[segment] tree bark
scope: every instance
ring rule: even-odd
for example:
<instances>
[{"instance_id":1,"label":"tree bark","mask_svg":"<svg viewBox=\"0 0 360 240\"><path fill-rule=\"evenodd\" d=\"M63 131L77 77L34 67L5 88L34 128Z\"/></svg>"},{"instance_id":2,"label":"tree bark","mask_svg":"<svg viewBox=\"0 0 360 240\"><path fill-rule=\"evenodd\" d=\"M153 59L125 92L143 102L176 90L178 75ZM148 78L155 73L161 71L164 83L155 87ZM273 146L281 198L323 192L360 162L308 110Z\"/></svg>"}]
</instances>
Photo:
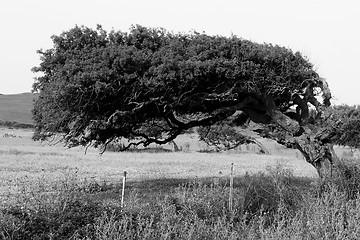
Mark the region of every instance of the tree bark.
<instances>
[{"instance_id":1,"label":"tree bark","mask_svg":"<svg viewBox=\"0 0 360 240\"><path fill-rule=\"evenodd\" d=\"M295 143L296 147L303 155L306 161L316 168L319 176L322 180L325 180L333 177L337 174L336 167L340 161L335 152L333 148L333 145L328 143L324 143L318 140L314 137L310 137L309 135L302 135L302 136L295 138Z\"/></svg>"},{"instance_id":2,"label":"tree bark","mask_svg":"<svg viewBox=\"0 0 360 240\"><path fill-rule=\"evenodd\" d=\"M260 148L260 152L264 153L265 154L270 154L268 150L266 149L262 143L255 139L251 140Z\"/></svg>"},{"instance_id":3,"label":"tree bark","mask_svg":"<svg viewBox=\"0 0 360 240\"><path fill-rule=\"evenodd\" d=\"M333 145L323 141L321 137L317 136L310 127L306 125L304 126L297 121L289 117L283 113L279 111L274 102L271 98L266 98L266 104L268 108L268 113L272 120L289 135L289 139L286 140L293 143L296 147L303 155L306 161L316 168L319 176L322 180L332 177L333 173L333 168L334 164L338 159L333 149Z\"/></svg>"},{"instance_id":4,"label":"tree bark","mask_svg":"<svg viewBox=\"0 0 360 240\"><path fill-rule=\"evenodd\" d=\"M181 150L178 146L174 140L172 140L171 142L173 145L175 153L176 152L182 151Z\"/></svg>"}]
</instances>

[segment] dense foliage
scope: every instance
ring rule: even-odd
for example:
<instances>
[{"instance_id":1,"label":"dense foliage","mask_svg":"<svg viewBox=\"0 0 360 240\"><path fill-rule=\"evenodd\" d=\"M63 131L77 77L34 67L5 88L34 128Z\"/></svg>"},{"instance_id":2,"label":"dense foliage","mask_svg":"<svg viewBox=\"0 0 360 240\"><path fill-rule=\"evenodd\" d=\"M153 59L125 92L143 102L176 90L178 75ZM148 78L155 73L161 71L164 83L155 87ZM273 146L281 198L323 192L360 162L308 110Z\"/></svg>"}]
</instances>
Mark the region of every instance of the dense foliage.
<instances>
[{"instance_id":1,"label":"dense foliage","mask_svg":"<svg viewBox=\"0 0 360 240\"><path fill-rule=\"evenodd\" d=\"M327 109L326 113L324 117L324 121L320 124L322 128L328 134L324 134L323 137L329 139L332 143L344 146L348 146L354 148L360 148L360 107L358 106L338 105L340 106L333 106Z\"/></svg>"},{"instance_id":2,"label":"dense foliage","mask_svg":"<svg viewBox=\"0 0 360 240\"><path fill-rule=\"evenodd\" d=\"M132 144L168 143L185 130L197 126L208 126L227 118L237 111L242 111L242 118L249 118L254 121L265 123L275 122L286 130L299 135L303 130L299 124L309 123L308 103L312 104L319 110L321 106L329 105L330 94L325 81L313 70L312 64L299 53L276 45L255 43L235 37L211 36L197 33L183 34L174 34L161 29L151 29L135 25L129 33L113 31L108 33L99 27L95 30L84 27L76 27L53 38L54 48L39 52L42 62L34 71L43 73L34 84L34 91L41 93L33 111L36 124L35 139L43 139L57 133L65 133L68 145L85 145L93 142L102 143L118 138L132 139ZM281 113L292 112L296 123ZM320 104L314 97L323 94L324 102ZM158 132L148 134L149 126Z\"/></svg>"},{"instance_id":3,"label":"dense foliage","mask_svg":"<svg viewBox=\"0 0 360 240\"><path fill-rule=\"evenodd\" d=\"M203 141L210 146L214 146L218 152L219 150L225 149L227 150L234 149L243 144L253 143L254 139L250 137L246 136L230 126L225 124L220 125L216 125L204 127L198 127L199 140Z\"/></svg>"}]
</instances>

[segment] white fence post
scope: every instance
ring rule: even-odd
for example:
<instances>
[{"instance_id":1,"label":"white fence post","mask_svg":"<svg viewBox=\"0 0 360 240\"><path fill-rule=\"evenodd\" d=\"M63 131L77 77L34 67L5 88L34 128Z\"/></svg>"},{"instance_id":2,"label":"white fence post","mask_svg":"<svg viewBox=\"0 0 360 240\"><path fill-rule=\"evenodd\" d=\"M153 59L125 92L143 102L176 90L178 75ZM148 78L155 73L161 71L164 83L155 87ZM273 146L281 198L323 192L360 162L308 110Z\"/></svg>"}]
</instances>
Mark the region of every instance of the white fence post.
<instances>
[{"instance_id":1,"label":"white fence post","mask_svg":"<svg viewBox=\"0 0 360 240\"><path fill-rule=\"evenodd\" d=\"M125 191L126 177L127 173L128 172L124 171L123 176L122 190L121 201L121 208L123 208L124 204L124 197Z\"/></svg>"},{"instance_id":2,"label":"white fence post","mask_svg":"<svg viewBox=\"0 0 360 240\"><path fill-rule=\"evenodd\" d=\"M231 167L230 180L230 184L229 199L229 210L232 214L233 210L233 179L234 163L231 163Z\"/></svg>"}]
</instances>

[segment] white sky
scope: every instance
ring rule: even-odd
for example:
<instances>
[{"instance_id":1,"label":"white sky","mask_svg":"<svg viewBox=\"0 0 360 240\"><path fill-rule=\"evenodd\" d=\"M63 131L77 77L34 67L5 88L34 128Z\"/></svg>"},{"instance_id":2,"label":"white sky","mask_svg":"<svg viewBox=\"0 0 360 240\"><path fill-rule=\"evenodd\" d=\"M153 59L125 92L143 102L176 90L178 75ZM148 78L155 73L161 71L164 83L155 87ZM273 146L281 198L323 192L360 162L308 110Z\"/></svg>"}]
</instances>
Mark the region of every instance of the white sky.
<instances>
[{"instance_id":1,"label":"white sky","mask_svg":"<svg viewBox=\"0 0 360 240\"><path fill-rule=\"evenodd\" d=\"M1 0L0 5L0 93L7 94L30 92L35 75L31 72L31 68L41 63L35 50L52 48L51 36L59 34L72 28L76 25L82 25L93 28L98 24L102 25L105 30L115 30L128 31L131 25L138 24L149 27L163 27L169 31L180 32L187 32L194 30L212 35L220 35L229 36L233 34L239 37L262 43L264 42L281 45L301 52L310 59L321 76L327 79L335 99L332 103L360 104L360 78L358 74L360 70L360 0L220 0L181 0L176 1L168 0L64 0L60 1L46 0Z\"/></svg>"}]
</instances>

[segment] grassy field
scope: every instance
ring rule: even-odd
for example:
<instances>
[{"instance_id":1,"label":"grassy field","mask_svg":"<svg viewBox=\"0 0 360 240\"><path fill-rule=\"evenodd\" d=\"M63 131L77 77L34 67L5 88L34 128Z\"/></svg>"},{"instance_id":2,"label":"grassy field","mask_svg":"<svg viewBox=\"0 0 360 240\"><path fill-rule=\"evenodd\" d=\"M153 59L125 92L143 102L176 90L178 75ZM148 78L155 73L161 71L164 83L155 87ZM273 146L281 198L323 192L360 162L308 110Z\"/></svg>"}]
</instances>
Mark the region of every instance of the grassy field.
<instances>
[{"instance_id":1,"label":"grassy field","mask_svg":"<svg viewBox=\"0 0 360 240\"><path fill-rule=\"evenodd\" d=\"M243 152L236 151L217 153L201 153L200 150L207 147L198 142L196 136L180 136L176 143L188 150L180 152L160 152L153 153L145 152L125 152L121 153L111 152L106 152L100 155L98 149L90 148L85 152L85 148L65 148L61 143L35 142L31 139L32 131L28 130L0 128L0 136L9 133L16 135L16 138L0 137L0 192L3 196L11 194L15 196L26 188L32 189L37 188L39 184L46 183L49 187L64 181L69 181L76 177L76 181L81 182L111 185L115 188L114 192L118 192L121 186L123 171L127 172L128 187L133 190L146 201L151 201L159 195L163 195L171 189L188 182L215 179L221 179L225 181L229 179L231 163L234 163L234 171L235 177L265 171L267 167L281 164L292 169L295 176L300 177L308 177L312 179L317 177L315 169L310 165L298 154L292 150L287 149L270 142L263 142L272 153L271 155L258 154L256 147L252 146L247 148L243 147ZM111 192L100 197L107 201L118 197L118 193ZM172 146L168 145L164 147L171 150Z\"/></svg>"},{"instance_id":2,"label":"grassy field","mask_svg":"<svg viewBox=\"0 0 360 240\"><path fill-rule=\"evenodd\" d=\"M201 153L197 151L203 146L197 143L196 139L184 138L177 141L180 146L187 144L192 146L185 152L160 152L156 153L140 152L126 152L122 153L106 152L100 156L97 149L88 149L86 153L84 148L75 148L71 149L65 148L60 144L52 145L48 142L40 143L31 141L32 131L1 128L0 135L11 132L18 138L0 138L0 176L1 188L10 188L14 180L24 179L28 182L32 179L41 177L49 181L55 181L61 175L70 171L76 172L80 179L92 179L103 182L114 183L121 181L123 172L127 171L129 182L141 182L149 180L166 179L196 179L218 177L228 177L231 163L234 163L236 175L243 175L247 172L252 173L264 171L267 166L275 166L278 162L293 168L295 176L316 177L316 171L297 154L293 151L278 146L271 151L278 154L266 155L258 154L250 152L246 153L237 152L221 153Z\"/></svg>"},{"instance_id":3,"label":"grassy field","mask_svg":"<svg viewBox=\"0 0 360 240\"><path fill-rule=\"evenodd\" d=\"M36 94L28 93L21 93L23 94L0 95L0 120L13 122L14 121L22 123L31 124L33 123L31 110L33 109L33 101L37 96Z\"/></svg>"},{"instance_id":4,"label":"grassy field","mask_svg":"<svg viewBox=\"0 0 360 240\"><path fill-rule=\"evenodd\" d=\"M126 152L122 153L106 152L100 156L98 150L89 148L86 153L84 148L65 148L60 144L46 142L40 143L31 141L32 132L27 130L0 128L0 239L261 239L360 239L360 199L357 192L360 186L360 170L349 168L345 170L356 173L348 176L346 182L341 179L335 184L324 187L315 184L317 177L315 169L307 163L296 151L284 148L270 141L261 140L271 155L258 154L255 146L243 147L239 150L219 153L199 153L207 147L198 142L195 135L182 136L175 141L183 148L183 152ZM235 173L232 211L229 207L229 179L231 162L235 167ZM128 181L126 186L124 208L120 206L121 183L124 170L128 173ZM352 158L357 157L357 152L349 154L348 148L337 148L338 153ZM10 133L17 138L3 137L6 133ZM170 145L164 147L171 149Z\"/></svg>"}]
</instances>

